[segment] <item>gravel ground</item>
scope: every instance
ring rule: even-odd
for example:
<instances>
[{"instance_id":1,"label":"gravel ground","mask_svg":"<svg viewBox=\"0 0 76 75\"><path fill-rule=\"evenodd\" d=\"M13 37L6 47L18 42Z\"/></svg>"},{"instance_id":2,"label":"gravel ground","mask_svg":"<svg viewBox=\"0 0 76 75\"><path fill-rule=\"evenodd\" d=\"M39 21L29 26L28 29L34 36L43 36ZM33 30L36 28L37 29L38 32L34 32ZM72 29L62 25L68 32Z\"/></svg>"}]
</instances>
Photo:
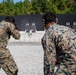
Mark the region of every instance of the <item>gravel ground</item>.
<instances>
[{"instance_id":1,"label":"gravel ground","mask_svg":"<svg viewBox=\"0 0 76 75\"><path fill-rule=\"evenodd\" d=\"M19 42L15 43L16 42L12 43L9 43L8 47L10 51L13 56L14 59L19 69L18 75L43 75L43 55L44 53L42 47L40 43L17 43ZM0 71L0 75L6 75L4 71L1 69Z\"/></svg>"}]
</instances>

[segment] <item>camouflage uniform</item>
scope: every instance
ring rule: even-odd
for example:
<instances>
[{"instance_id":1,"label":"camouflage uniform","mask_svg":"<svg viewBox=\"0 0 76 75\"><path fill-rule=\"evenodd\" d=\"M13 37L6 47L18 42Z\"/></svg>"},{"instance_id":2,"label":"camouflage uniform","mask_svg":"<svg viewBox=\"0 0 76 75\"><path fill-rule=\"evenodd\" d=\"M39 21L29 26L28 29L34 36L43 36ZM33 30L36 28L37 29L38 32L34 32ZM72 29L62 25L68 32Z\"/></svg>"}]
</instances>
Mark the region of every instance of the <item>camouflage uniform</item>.
<instances>
[{"instance_id":1,"label":"camouflage uniform","mask_svg":"<svg viewBox=\"0 0 76 75\"><path fill-rule=\"evenodd\" d=\"M42 39L42 44L44 51L44 75L76 75L76 35L74 30L65 26L62 26L55 24L51 26L50 26L48 30L47 29ZM57 63L58 68L56 72L54 74L54 69L56 65Z\"/></svg>"},{"instance_id":2,"label":"camouflage uniform","mask_svg":"<svg viewBox=\"0 0 76 75\"><path fill-rule=\"evenodd\" d=\"M8 41L10 39L10 35L14 36L13 37L13 38L18 39L20 38L20 36L19 32L12 23L7 22L3 21L1 22L0 23L0 67L3 68L3 69L6 73L8 75L15 75L15 73L18 69L16 64L10 52L6 47L7 47Z\"/></svg>"}]
</instances>

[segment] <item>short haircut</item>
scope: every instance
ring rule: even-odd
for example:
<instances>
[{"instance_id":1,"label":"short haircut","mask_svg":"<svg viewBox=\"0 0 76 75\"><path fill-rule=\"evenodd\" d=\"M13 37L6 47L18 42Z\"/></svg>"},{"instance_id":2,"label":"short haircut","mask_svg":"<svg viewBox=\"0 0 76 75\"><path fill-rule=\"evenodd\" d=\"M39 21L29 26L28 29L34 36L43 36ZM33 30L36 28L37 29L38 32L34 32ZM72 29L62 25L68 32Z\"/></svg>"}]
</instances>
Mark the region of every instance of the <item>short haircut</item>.
<instances>
[{"instance_id":1,"label":"short haircut","mask_svg":"<svg viewBox=\"0 0 76 75\"><path fill-rule=\"evenodd\" d=\"M11 16L7 16L5 19L6 22L15 23L15 19Z\"/></svg>"},{"instance_id":2,"label":"short haircut","mask_svg":"<svg viewBox=\"0 0 76 75\"><path fill-rule=\"evenodd\" d=\"M47 24L51 22L55 22L56 24L56 15L55 14L51 12L48 12L44 14L42 20L43 18L45 22L43 23Z\"/></svg>"}]
</instances>

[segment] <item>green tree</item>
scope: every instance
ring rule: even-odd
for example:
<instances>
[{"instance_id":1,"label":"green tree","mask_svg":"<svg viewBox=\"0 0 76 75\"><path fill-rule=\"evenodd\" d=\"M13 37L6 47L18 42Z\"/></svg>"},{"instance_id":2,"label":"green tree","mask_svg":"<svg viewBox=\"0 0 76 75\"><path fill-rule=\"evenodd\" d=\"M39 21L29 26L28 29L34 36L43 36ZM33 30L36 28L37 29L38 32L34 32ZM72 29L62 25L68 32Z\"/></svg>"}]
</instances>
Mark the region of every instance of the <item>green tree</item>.
<instances>
[{"instance_id":1,"label":"green tree","mask_svg":"<svg viewBox=\"0 0 76 75\"><path fill-rule=\"evenodd\" d=\"M41 9L40 6L39 2L37 1L39 0L33 0L31 1L33 9L33 14L39 14Z\"/></svg>"},{"instance_id":2,"label":"green tree","mask_svg":"<svg viewBox=\"0 0 76 75\"><path fill-rule=\"evenodd\" d=\"M46 5L48 1L49 0L39 0L41 1L38 0L40 4L41 12L42 13L43 13L47 12L47 8L48 9Z\"/></svg>"},{"instance_id":3,"label":"green tree","mask_svg":"<svg viewBox=\"0 0 76 75\"><path fill-rule=\"evenodd\" d=\"M4 13L7 15L14 15L15 11L14 13L14 5L13 0L7 0L3 2L6 6L5 10L8 10Z\"/></svg>"},{"instance_id":4,"label":"green tree","mask_svg":"<svg viewBox=\"0 0 76 75\"><path fill-rule=\"evenodd\" d=\"M47 7L47 11L55 13L59 13L57 7L57 3L56 2L57 0L56 1L52 0L48 0L46 5Z\"/></svg>"},{"instance_id":5,"label":"green tree","mask_svg":"<svg viewBox=\"0 0 76 75\"><path fill-rule=\"evenodd\" d=\"M39 14L45 13L47 11L47 7L46 6L47 0L31 0L32 5L34 13Z\"/></svg>"},{"instance_id":6,"label":"green tree","mask_svg":"<svg viewBox=\"0 0 76 75\"><path fill-rule=\"evenodd\" d=\"M24 14L31 14L32 12L32 6L29 0L24 0L23 4L23 8L24 12L23 10Z\"/></svg>"},{"instance_id":7,"label":"green tree","mask_svg":"<svg viewBox=\"0 0 76 75\"><path fill-rule=\"evenodd\" d=\"M6 12L7 14L6 4L4 3L0 3L0 15L7 15Z\"/></svg>"},{"instance_id":8,"label":"green tree","mask_svg":"<svg viewBox=\"0 0 76 75\"><path fill-rule=\"evenodd\" d=\"M20 1L21 2L17 2L15 5L15 15L21 15L22 13L22 2Z\"/></svg>"},{"instance_id":9,"label":"green tree","mask_svg":"<svg viewBox=\"0 0 76 75\"><path fill-rule=\"evenodd\" d=\"M69 10L66 11L67 14L76 14L76 2L74 3L70 6Z\"/></svg>"},{"instance_id":10,"label":"green tree","mask_svg":"<svg viewBox=\"0 0 76 75\"><path fill-rule=\"evenodd\" d=\"M59 14L63 14L66 13L67 10L69 10L71 3L69 0L60 0L58 3L57 7L59 11Z\"/></svg>"},{"instance_id":11,"label":"green tree","mask_svg":"<svg viewBox=\"0 0 76 75\"><path fill-rule=\"evenodd\" d=\"M62 14L66 13L67 9L68 11L71 3L69 0L48 0L47 5L47 11L49 11L53 12L57 14Z\"/></svg>"},{"instance_id":12,"label":"green tree","mask_svg":"<svg viewBox=\"0 0 76 75\"><path fill-rule=\"evenodd\" d=\"M14 3L14 1L12 0L3 0L2 4L1 2L0 5L0 15L17 15L32 14L42 14L46 12L52 12L56 14L75 14L76 12L76 8L75 10L76 6L76 1L74 0L34 0L28 1L30 0L24 0L24 2L20 1L21 2Z\"/></svg>"}]
</instances>

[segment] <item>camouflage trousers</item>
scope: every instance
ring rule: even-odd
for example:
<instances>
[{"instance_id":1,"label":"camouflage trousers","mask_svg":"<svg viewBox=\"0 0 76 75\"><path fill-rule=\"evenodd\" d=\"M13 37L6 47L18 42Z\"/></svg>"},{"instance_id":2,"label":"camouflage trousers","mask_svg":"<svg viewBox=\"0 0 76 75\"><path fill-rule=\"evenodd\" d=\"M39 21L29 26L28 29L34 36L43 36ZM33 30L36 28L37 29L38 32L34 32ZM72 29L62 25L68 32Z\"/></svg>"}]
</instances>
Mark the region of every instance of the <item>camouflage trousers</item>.
<instances>
[{"instance_id":1,"label":"camouflage trousers","mask_svg":"<svg viewBox=\"0 0 76 75\"><path fill-rule=\"evenodd\" d=\"M63 64L60 64L58 67L57 72L56 70L55 75L76 75L76 63L72 64L68 64L70 65Z\"/></svg>"},{"instance_id":2,"label":"camouflage trousers","mask_svg":"<svg viewBox=\"0 0 76 75\"><path fill-rule=\"evenodd\" d=\"M12 56L7 48L0 48L0 68L2 68L5 72L7 75L17 75L18 69L16 64Z\"/></svg>"},{"instance_id":3,"label":"camouflage trousers","mask_svg":"<svg viewBox=\"0 0 76 75\"><path fill-rule=\"evenodd\" d=\"M50 70L50 65L45 65L44 68L44 75L76 75L76 63L72 64L68 64L70 65L62 64L56 66L58 67L57 70L52 74L50 74L49 68Z\"/></svg>"}]
</instances>

